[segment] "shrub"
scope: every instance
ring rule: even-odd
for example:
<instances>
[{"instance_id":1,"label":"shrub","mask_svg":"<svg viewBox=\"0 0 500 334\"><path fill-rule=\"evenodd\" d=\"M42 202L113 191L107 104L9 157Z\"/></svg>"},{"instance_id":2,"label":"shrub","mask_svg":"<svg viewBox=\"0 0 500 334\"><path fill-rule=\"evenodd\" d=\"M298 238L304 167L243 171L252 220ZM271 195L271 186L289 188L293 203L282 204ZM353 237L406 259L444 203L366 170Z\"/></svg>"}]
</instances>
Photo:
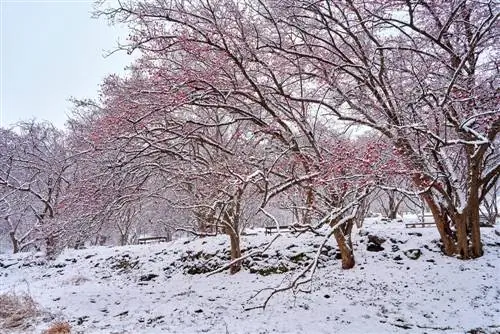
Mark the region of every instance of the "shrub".
<instances>
[{"instance_id":1,"label":"shrub","mask_svg":"<svg viewBox=\"0 0 500 334\"><path fill-rule=\"evenodd\" d=\"M54 322L48 329L43 332L43 334L70 334L71 332L71 326L66 322Z\"/></svg>"},{"instance_id":2,"label":"shrub","mask_svg":"<svg viewBox=\"0 0 500 334\"><path fill-rule=\"evenodd\" d=\"M29 327L31 321L40 315L40 312L37 303L32 298L32 297L26 294L22 295L18 295L11 293L0 294L0 329L24 328Z\"/></svg>"}]
</instances>

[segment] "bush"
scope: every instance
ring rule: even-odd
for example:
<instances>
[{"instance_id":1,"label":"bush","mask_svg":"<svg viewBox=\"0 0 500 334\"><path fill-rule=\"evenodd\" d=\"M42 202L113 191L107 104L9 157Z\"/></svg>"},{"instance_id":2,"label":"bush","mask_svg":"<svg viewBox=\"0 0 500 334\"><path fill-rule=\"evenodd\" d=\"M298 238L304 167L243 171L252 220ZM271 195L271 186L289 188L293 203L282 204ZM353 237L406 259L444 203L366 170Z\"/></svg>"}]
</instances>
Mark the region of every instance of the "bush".
<instances>
[{"instance_id":1,"label":"bush","mask_svg":"<svg viewBox=\"0 0 500 334\"><path fill-rule=\"evenodd\" d=\"M45 334L70 334L71 332L71 326L66 322L54 322L47 330L42 333Z\"/></svg>"},{"instance_id":2,"label":"bush","mask_svg":"<svg viewBox=\"0 0 500 334\"><path fill-rule=\"evenodd\" d=\"M20 329L29 327L31 321L40 315L39 307L35 301L28 294L18 295L11 293L5 293L0 295L0 329L9 329L18 328Z\"/></svg>"}]
</instances>

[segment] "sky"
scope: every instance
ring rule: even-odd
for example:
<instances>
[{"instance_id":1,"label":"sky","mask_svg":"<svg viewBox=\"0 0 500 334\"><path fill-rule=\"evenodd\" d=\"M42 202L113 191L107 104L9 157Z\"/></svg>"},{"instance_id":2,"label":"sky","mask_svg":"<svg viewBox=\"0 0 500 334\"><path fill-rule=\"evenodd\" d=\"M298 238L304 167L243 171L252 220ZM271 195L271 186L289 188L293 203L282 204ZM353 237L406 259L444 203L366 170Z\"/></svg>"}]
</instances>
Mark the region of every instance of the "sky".
<instances>
[{"instance_id":1,"label":"sky","mask_svg":"<svg viewBox=\"0 0 500 334\"><path fill-rule=\"evenodd\" d=\"M90 17L94 1L66 0L32 0L28 1L18 0L0 0L0 109L0 126L7 126L21 120L32 119L47 120L62 128L71 108L70 97L83 98L97 98L99 86L105 76L111 73L123 73L125 66L131 62L131 57L122 52L103 57L110 51L115 49L119 39L124 42L127 32L124 27L110 27L104 18L96 19Z\"/></svg>"}]
</instances>

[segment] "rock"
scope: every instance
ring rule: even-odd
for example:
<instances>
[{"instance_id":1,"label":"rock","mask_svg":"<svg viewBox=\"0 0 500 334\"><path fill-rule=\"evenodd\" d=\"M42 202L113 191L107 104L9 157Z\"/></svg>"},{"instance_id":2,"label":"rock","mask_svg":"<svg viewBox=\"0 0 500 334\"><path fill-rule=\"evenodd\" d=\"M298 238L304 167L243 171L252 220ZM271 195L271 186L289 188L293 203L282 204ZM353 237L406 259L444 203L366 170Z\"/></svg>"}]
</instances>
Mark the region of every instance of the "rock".
<instances>
[{"instance_id":1,"label":"rock","mask_svg":"<svg viewBox=\"0 0 500 334\"><path fill-rule=\"evenodd\" d=\"M401 261L402 259L403 258L399 255L398 255L392 259L396 260L394 261Z\"/></svg>"},{"instance_id":2,"label":"rock","mask_svg":"<svg viewBox=\"0 0 500 334\"><path fill-rule=\"evenodd\" d=\"M422 233L418 232L409 232L408 235L421 237L422 235Z\"/></svg>"},{"instance_id":3,"label":"rock","mask_svg":"<svg viewBox=\"0 0 500 334\"><path fill-rule=\"evenodd\" d=\"M90 316L81 316L83 317L79 317L77 320L77 325L81 325L90 318L88 317Z\"/></svg>"},{"instance_id":4,"label":"rock","mask_svg":"<svg viewBox=\"0 0 500 334\"><path fill-rule=\"evenodd\" d=\"M387 239L380 237L379 237L375 235L368 235L368 239L369 243L376 244L374 245L381 246L386 240Z\"/></svg>"},{"instance_id":5,"label":"rock","mask_svg":"<svg viewBox=\"0 0 500 334\"><path fill-rule=\"evenodd\" d=\"M193 312L197 313L201 313L204 311L202 309L198 309Z\"/></svg>"},{"instance_id":6,"label":"rock","mask_svg":"<svg viewBox=\"0 0 500 334\"><path fill-rule=\"evenodd\" d=\"M395 252L399 251L400 247L399 249L399 246L395 245L392 245L392 251Z\"/></svg>"},{"instance_id":7,"label":"rock","mask_svg":"<svg viewBox=\"0 0 500 334\"><path fill-rule=\"evenodd\" d=\"M303 253L298 253L298 254L291 256L290 257L290 261L296 263L303 261L310 258L305 254Z\"/></svg>"},{"instance_id":8,"label":"rock","mask_svg":"<svg viewBox=\"0 0 500 334\"><path fill-rule=\"evenodd\" d=\"M325 293L324 298L329 299L330 297L330 295L326 294Z\"/></svg>"},{"instance_id":9,"label":"rock","mask_svg":"<svg viewBox=\"0 0 500 334\"><path fill-rule=\"evenodd\" d=\"M164 321L159 321L161 320L165 317L163 316L159 316L152 318L148 319L146 323L149 325L150 325L156 322L162 323Z\"/></svg>"},{"instance_id":10,"label":"rock","mask_svg":"<svg viewBox=\"0 0 500 334\"><path fill-rule=\"evenodd\" d=\"M367 251L375 252L379 252L384 250L384 248L379 245L373 243L369 243L367 246Z\"/></svg>"},{"instance_id":11,"label":"rock","mask_svg":"<svg viewBox=\"0 0 500 334\"><path fill-rule=\"evenodd\" d=\"M422 254L421 250L419 249L410 249L404 252L404 254L409 258L413 260L417 260Z\"/></svg>"}]
</instances>

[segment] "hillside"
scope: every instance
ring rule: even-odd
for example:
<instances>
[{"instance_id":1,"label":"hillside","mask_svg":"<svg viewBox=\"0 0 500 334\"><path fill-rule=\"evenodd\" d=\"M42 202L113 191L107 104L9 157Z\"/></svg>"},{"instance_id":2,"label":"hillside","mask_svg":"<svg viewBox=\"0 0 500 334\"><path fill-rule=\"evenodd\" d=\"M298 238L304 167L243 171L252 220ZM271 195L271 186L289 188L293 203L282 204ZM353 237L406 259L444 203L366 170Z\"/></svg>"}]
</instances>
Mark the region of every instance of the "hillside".
<instances>
[{"instance_id":1,"label":"hillside","mask_svg":"<svg viewBox=\"0 0 500 334\"><path fill-rule=\"evenodd\" d=\"M334 240L329 241L323 253L309 293L283 292L274 296L265 309L244 310L263 304L267 291L251 299L260 289L286 284L312 259L323 237L310 235L297 236L285 232L266 253L244 262L244 271L232 276L224 272L207 277L205 273L227 262L228 238L224 236L199 239L183 239L168 243L119 247L97 247L81 250L66 250L56 261L47 263L40 254L0 255L0 293L30 294L45 312L28 327L16 327L11 332L39 333L56 320L69 321L75 333L407 333L462 333L476 329L486 333L499 333L500 327L500 237L495 229L484 228L485 255L478 260L464 261L442 256L439 251L437 230L430 228L405 229L400 223L378 224L368 223L354 238L357 264L353 270L343 271L337 258ZM275 236L258 235L242 237L243 248L247 250L260 246Z\"/></svg>"}]
</instances>

